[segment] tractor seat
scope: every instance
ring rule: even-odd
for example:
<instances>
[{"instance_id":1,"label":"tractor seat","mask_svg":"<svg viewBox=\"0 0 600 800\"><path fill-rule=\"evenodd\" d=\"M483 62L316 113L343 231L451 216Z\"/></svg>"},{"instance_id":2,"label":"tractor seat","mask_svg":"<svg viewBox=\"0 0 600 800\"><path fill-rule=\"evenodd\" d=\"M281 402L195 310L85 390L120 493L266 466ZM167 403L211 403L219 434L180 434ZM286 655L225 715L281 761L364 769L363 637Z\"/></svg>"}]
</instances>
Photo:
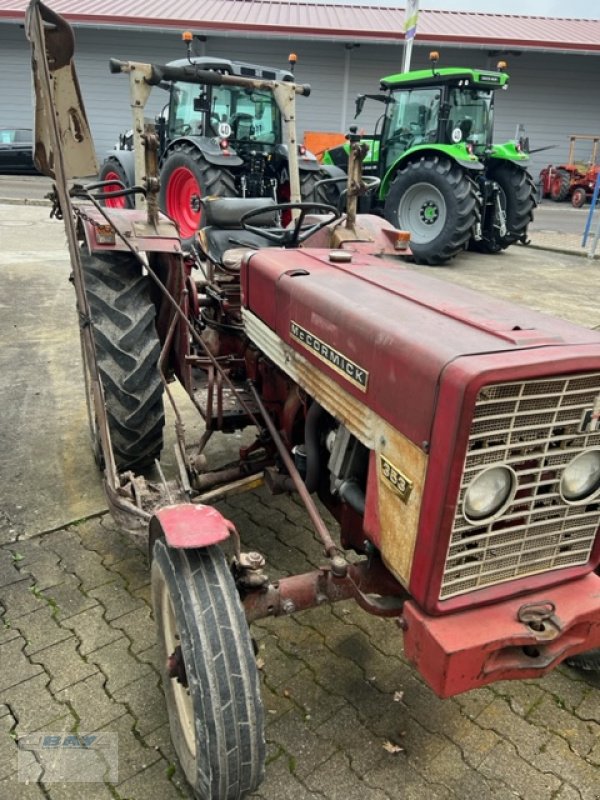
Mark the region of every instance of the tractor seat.
<instances>
[{"instance_id":1,"label":"tractor seat","mask_svg":"<svg viewBox=\"0 0 600 800\"><path fill-rule=\"evenodd\" d=\"M251 222L253 226L270 228L278 225L278 215L268 209L275 204L272 198L235 198L207 197L202 199L203 213L203 231L208 257L215 263L220 264L229 272L239 271L244 256L250 250L256 250L275 245L258 234L245 230L241 227L240 220L243 215L254 210L264 209L264 213L257 215Z\"/></svg>"}]
</instances>

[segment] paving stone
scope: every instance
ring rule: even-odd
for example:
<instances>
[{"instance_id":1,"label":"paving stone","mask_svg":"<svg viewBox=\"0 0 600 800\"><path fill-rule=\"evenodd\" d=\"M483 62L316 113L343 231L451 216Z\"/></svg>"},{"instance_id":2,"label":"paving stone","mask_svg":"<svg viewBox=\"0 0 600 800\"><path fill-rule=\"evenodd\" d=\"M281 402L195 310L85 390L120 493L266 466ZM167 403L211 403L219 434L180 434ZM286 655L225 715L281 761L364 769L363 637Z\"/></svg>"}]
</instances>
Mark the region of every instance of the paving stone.
<instances>
[{"instance_id":1,"label":"paving stone","mask_svg":"<svg viewBox=\"0 0 600 800\"><path fill-rule=\"evenodd\" d=\"M91 731L103 727L127 713L127 709L125 705L116 701L109 696L104 688L106 680L102 674L98 672L56 693L56 699L62 702L68 701L79 719L79 729L83 731Z\"/></svg>"},{"instance_id":2,"label":"paving stone","mask_svg":"<svg viewBox=\"0 0 600 800\"><path fill-rule=\"evenodd\" d=\"M356 711L345 704L336 714L316 729L316 735L318 739L337 744L337 748L342 750L348 756L353 771L361 775L375 770L380 763L390 762L390 755L384 748L385 739L375 736L358 718ZM338 736L341 730L345 731L343 737ZM397 737L397 743L401 743L401 738Z\"/></svg>"},{"instance_id":3,"label":"paving stone","mask_svg":"<svg viewBox=\"0 0 600 800\"><path fill-rule=\"evenodd\" d=\"M0 646L19 637L20 635L19 631L13 623L12 623L5 610L0 607Z\"/></svg>"},{"instance_id":4,"label":"paving stone","mask_svg":"<svg viewBox=\"0 0 600 800\"><path fill-rule=\"evenodd\" d=\"M80 583L77 578L68 575L61 584L53 587L45 593L48 597L52 599L55 605L57 619L61 622L98 604L94 598L88 596L82 591Z\"/></svg>"},{"instance_id":5,"label":"paving stone","mask_svg":"<svg viewBox=\"0 0 600 800\"><path fill-rule=\"evenodd\" d=\"M68 638L72 635L70 631L60 626L54 616L54 611L51 605L45 605L38 610L20 617L15 622L15 626L26 641L25 652L29 656L49 646Z\"/></svg>"},{"instance_id":6,"label":"paving stone","mask_svg":"<svg viewBox=\"0 0 600 800\"><path fill-rule=\"evenodd\" d=\"M0 798L15 798L15 800L41 800L47 797L39 783L31 783L27 784L23 782L19 782L16 774L15 776L0 781Z\"/></svg>"},{"instance_id":7,"label":"paving stone","mask_svg":"<svg viewBox=\"0 0 600 800\"><path fill-rule=\"evenodd\" d=\"M249 796L253 800L315 800L325 797L322 791L314 792L307 789L293 774L293 759L283 752L279 757L269 763L264 781L256 792Z\"/></svg>"},{"instance_id":8,"label":"paving stone","mask_svg":"<svg viewBox=\"0 0 600 800\"><path fill-rule=\"evenodd\" d=\"M150 574L148 560L143 554L139 553L134 556L115 563L111 565L111 571L116 572L121 576L130 592L134 593L136 590L149 585L150 579Z\"/></svg>"},{"instance_id":9,"label":"paving stone","mask_svg":"<svg viewBox=\"0 0 600 800\"><path fill-rule=\"evenodd\" d=\"M151 611L147 606L143 606L122 616L114 620L112 627L120 629L131 642L131 648L132 652L137 653L146 650L156 642L156 626L154 621L151 616Z\"/></svg>"},{"instance_id":10,"label":"paving stone","mask_svg":"<svg viewBox=\"0 0 600 800\"><path fill-rule=\"evenodd\" d=\"M326 692L315 680L313 675L307 668L303 668L288 681L284 691L280 686L277 692L265 687L265 704L281 713L290 709L291 702L298 708L309 728L314 729L331 719L335 720L339 712L347 706L343 697ZM267 673L266 680L270 688L270 675Z\"/></svg>"},{"instance_id":11,"label":"paving stone","mask_svg":"<svg viewBox=\"0 0 600 800\"><path fill-rule=\"evenodd\" d=\"M67 707L56 699L50 690L50 678L44 671L40 674L6 690L0 692L0 701L8 704L15 718L18 722L16 730L21 735L36 732L53 725L57 730L70 729L76 721Z\"/></svg>"},{"instance_id":12,"label":"paving stone","mask_svg":"<svg viewBox=\"0 0 600 800\"><path fill-rule=\"evenodd\" d=\"M573 711L578 707L589 692L589 688L584 682L577 680L572 670L560 668L550 673L538 682L538 686L547 693L554 696L559 706L569 711ZM527 685L531 682L525 682Z\"/></svg>"},{"instance_id":13,"label":"paving stone","mask_svg":"<svg viewBox=\"0 0 600 800\"><path fill-rule=\"evenodd\" d=\"M102 727L104 731L118 734L118 785L124 783L160 759L162 755L153 747L148 747L133 731L135 720L128 713ZM134 800L141 800L145 795L139 796ZM161 796L159 791L158 796Z\"/></svg>"},{"instance_id":14,"label":"paving stone","mask_svg":"<svg viewBox=\"0 0 600 800\"><path fill-rule=\"evenodd\" d=\"M17 770L17 745L14 738L15 734L16 722L10 712L0 717L0 780L4 779L14 774Z\"/></svg>"},{"instance_id":15,"label":"paving stone","mask_svg":"<svg viewBox=\"0 0 600 800\"><path fill-rule=\"evenodd\" d=\"M62 689L86 678L98 671L96 664L85 662L78 650L79 642L75 636L39 651L31 656L31 661L36 664L41 664L51 678L50 688L54 692L58 692Z\"/></svg>"},{"instance_id":16,"label":"paving stone","mask_svg":"<svg viewBox=\"0 0 600 800\"><path fill-rule=\"evenodd\" d=\"M26 614L39 609L48 604L44 599L36 595L32 590L32 581L28 577L18 582L5 586L0 587L0 603L6 611L6 616L11 622Z\"/></svg>"},{"instance_id":17,"label":"paving stone","mask_svg":"<svg viewBox=\"0 0 600 800\"><path fill-rule=\"evenodd\" d=\"M20 562L18 561L19 555L15 555L15 550L6 548L0 548L0 586L8 586L23 579L23 576L18 568Z\"/></svg>"},{"instance_id":18,"label":"paving stone","mask_svg":"<svg viewBox=\"0 0 600 800\"><path fill-rule=\"evenodd\" d=\"M292 759L294 764L293 773L302 780L312 773L338 749L336 744L329 738L320 736L308 728L302 714L297 709L293 709L269 726L268 735L269 740L281 746Z\"/></svg>"},{"instance_id":19,"label":"paving stone","mask_svg":"<svg viewBox=\"0 0 600 800\"><path fill-rule=\"evenodd\" d=\"M600 692L598 691L588 689L586 694L581 702L577 707L575 713L579 719L596 722L600 721Z\"/></svg>"},{"instance_id":20,"label":"paving stone","mask_svg":"<svg viewBox=\"0 0 600 800\"><path fill-rule=\"evenodd\" d=\"M160 680L152 673L146 675L114 693L115 700L124 705L135 720L135 728L144 736L162 726L168 721L164 695L160 684Z\"/></svg>"},{"instance_id":21,"label":"paving stone","mask_svg":"<svg viewBox=\"0 0 600 800\"><path fill-rule=\"evenodd\" d=\"M554 775L546 771L541 771L519 756L512 745L502 739L479 765L479 771L487 778L494 780L500 780L507 785L524 800L552 800L563 782Z\"/></svg>"},{"instance_id":22,"label":"paving stone","mask_svg":"<svg viewBox=\"0 0 600 800\"><path fill-rule=\"evenodd\" d=\"M600 725L596 722L582 721L564 709L559 699L553 695L546 695L545 699L539 704L535 708L527 719L535 724L543 727L564 738L574 752L584 757L588 755L600 738Z\"/></svg>"},{"instance_id":23,"label":"paving stone","mask_svg":"<svg viewBox=\"0 0 600 800\"><path fill-rule=\"evenodd\" d=\"M20 567L21 575L30 577L37 590L46 591L59 584L65 579L66 575L64 568L59 562L58 556L51 552L40 553L40 557Z\"/></svg>"},{"instance_id":24,"label":"paving stone","mask_svg":"<svg viewBox=\"0 0 600 800\"><path fill-rule=\"evenodd\" d=\"M114 800L115 795L111 789L106 785L102 783L92 782L78 782L74 781L67 783L54 783L48 784L49 795L52 800L86 800Z\"/></svg>"},{"instance_id":25,"label":"paving stone","mask_svg":"<svg viewBox=\"0 0 600 800\"><path fill-rule=\"evenodd\" d=\"M114 580L114 574L103 564L101 555L84 547L79 536L73 530L68 530L49 535L48 544L59 557L62 568L67 572L76 575L85 591Z\"/></svg>"},{"instance_id":26,"label":"paving stone","mask_svg":"<svg viewBox=\"0 0 600 800\"><path fill-rule=\"evenodd\" d=\"M590 764L575 754L569 747L566 741L557 736L552 736L543 752L532 758L532 763L539 771L558 773L562 780L577 788L580 793L582 800L597 800L600 796L600 771L597 766Z\"/></svg>"},{"instance_id":27,"label":"paving stone","mask_svg":"<svg viewBox=\"0 0 600 800\"><path fill-rule=\"evenodd\" d=\"M0 664L3 666L0 670L0 692L4 693L5 690L17 685L42 672L42 667L36 664L32 664L23 652L26 642L22 637L18 637L0 646Z\"/></svg>"},{"instance_id":28,"label":"paving stone","mask_svg":"<svg viewBox=\"0 0 600 800\"><path fill-rule=\"evenodd\" d=\"M133 595L127 590L122 579L115 576L115 581L89 590L89 596L98 601L103 606L105 619L110 622L135 610L145 606L144 601L140 598Z\"/></svg>"},{"instance_id":29,"label":"paving stone","mask_svg":"<svg viewBox=\"0 0 600 800\"><path fill-rule=\"evenodd\" d=\"M124 560L145 551L145 547L138 546L135 539L122 533L116 526L108 514L102 517L87 521L77 528L81 543L86 549L97 552L105 566Z\"/></svg>"},{"instance_id":30,"label":"paving stone","mask_svg":"<svg viewBox=\"0 0 600 800\"><path fill-rule=\"evenodd\" d=\"M513 743L521 757L530 762L540 752L545 751L552 734L544 728L533 724L511 712L510 707L503 698L497 698L493 703L483 710L477 719L478 726L493 730L501 737Z\"/></svg>"},{"instance_id":31,"label":"paving stone","mask_svg":"<svg viewBox=\"0 0 600 800\"><path fill-rule=\"evenodd\" d=\"M104 609L99 604L79 614L69 617L63 621L64 627L73 630L80 642L79 651L83 657L104 646L122 637L122 632L109 626L103 616Z\"/></svg>"},{"instance_id":32,"label":"paving stone","mask_svg":"<svg viewBox=\"0 0 600 800\"><path fill-rule=\"evenodd\" d=\"M160 800L181 800L182 795L179 790L169 779L172 769L171 765L165 759L161 759L125 782L119 784L118 791L122 800L139 800L145 798L160 797ZM160 792L156 793L156 785L160 785Z\"/></svg>"},{"instance_id":33,"label":"paving stone","mask_svg":"<svg viewBox=\"0 0 600 800\"><path fill-rule=\"evenodd\" d=\"M107 678L106 688L110 695L114 697L115 693L144 675L149 675L150 681L155 674L149 664L138 661L128 650L129 641L124 638L120 638L114 642L96 650L89 657L90 662L96 664Z\"/></svg>"},{"instance_id":34,"label":"paving stone","mask_svg":"<svg viewBox=\"0 0 600 800\"><path fill-rule=\"evenodd\" d=\"M155 749L166 761L168 765L169 780L180 792L186 798L191 795L189 786L178 761L170 736L170 732L168 723L164 723L161 727L144 736L144 740L147 745Z\"/></svg>"},{"instance_id":35,"label":"paving stone","mask_svg":"<svg viewBox=\"0 0 600 800\"><path fill-rule=\"evenodd\" d=\"M346 757L338 752L305 779L305 783L309 790L320 793L329 800L389 800L385 792L380 789L370 787L364 779L349 768L349 763Z\"/></svg>"}]
</instances>

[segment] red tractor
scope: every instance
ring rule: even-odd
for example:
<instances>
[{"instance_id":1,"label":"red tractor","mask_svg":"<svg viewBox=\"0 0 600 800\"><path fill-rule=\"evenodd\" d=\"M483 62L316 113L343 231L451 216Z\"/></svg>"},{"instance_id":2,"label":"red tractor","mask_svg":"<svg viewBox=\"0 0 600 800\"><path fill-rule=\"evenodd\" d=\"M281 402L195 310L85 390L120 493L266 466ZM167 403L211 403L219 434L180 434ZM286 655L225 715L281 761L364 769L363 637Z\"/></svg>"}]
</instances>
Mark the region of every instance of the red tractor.
<instances>
[{"instance_id":1,"label":"red tractor","mask_svg":"<svg viewBox=\"0 0 600 800\"><path fill-rule=\"evenodd\" d=\"M570 197L573 206L577 208L582 207L592 194L600 168L597 162L597 154L600 137L580 134L574 134L569 137L570 142L568 159L567 163L556 167L549 165L540 171L540 183L542 196L548 196L556 202L560 202ZM576 160L575 150L577 141L591 143L591 151L590 158L586 161Z\"/></svg>"},{"instance_id":2,"label":"red tractor","mask_svg":"<svg viewBox=\"0 0 600 800\"><path fill-rule=\"evenodd\" d=\"M600 534L600 334L413 272L388 256L406 245L405 237L378 218L353 216L362 181L350 163L348 219L335 208L298 202L276 205L272 199L204 199L205 225L191 251L184 253L175 224L158 212L157 141L145 134L145 183L116 193L145 192L146 211L102 207L94 186L68 185L68 178L94 173L94 152L74 77L72 33L65 21L34 0L26 24L34 52L38 167L55 179L56 209L65 222L73 268L93 429L111 511L124 526L148 532L154 605L172 738L185 775L200 800L235 800L257 789L265 772L264 711L249 624L260 618L292 614L321 604L352 598L368 612L397 622L389 631L403 630L405 653L439 697L447 697L500 680L540 677L566 659L600 646ZM262 484L274 491L297 492L324 547L320 569L275 580L270 577L269 555L243 550L244 535L212 505L215 499ZM167 381L178 378L204 418L205 432L194 448L187 447L182 424L177 424L177 477L167 480L160 467L164 400L174 403ZM209 469L201 455L213 431L232 432L247 428L257 433L233 465ZM317 495L339 523L340 538L333 537L313 498ZM291 175L292 195L298 192L298 176ZM156 474L152 482L144 471L154 463ZM352 142L354 154L365 157L359 142ZM285 211L293 218L287 227L280 223Z\"/></svg>"}]
</instances>

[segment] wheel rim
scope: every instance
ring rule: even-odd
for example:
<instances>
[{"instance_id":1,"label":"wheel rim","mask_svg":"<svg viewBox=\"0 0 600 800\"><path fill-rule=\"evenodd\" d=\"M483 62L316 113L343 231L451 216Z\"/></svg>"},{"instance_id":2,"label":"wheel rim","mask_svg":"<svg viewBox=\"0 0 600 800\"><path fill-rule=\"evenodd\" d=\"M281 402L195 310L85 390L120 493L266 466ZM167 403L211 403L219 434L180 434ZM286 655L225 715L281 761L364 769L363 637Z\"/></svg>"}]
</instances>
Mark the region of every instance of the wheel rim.
<instances>
[{"instance_id":1,"label":"wheel rim","mask_svg":"<svg viewBox=\"0 0 600 800\"><path fill-rule=\"evenodd\" d=\"M106 207L115 208L126 208L126 197L114 197L112 198L107 198L103 201ZM123 182L121 177L116 171L108 171L103 178L104 181L114 181ZM103 192L106 194L119 189L119 186L107 186L103 188Z\"/></svg>"},{"instance_id":2,"label":"wheel rim","mask_svg":"<svg viewBox=\"0 0 600 800\"><path fill-rule=\"evenodd\" d=\"M200 200L202 193L194 174L186 167L178 167L173 172L169 180L166 191L166 200L167 214L178 222L182 238L188 238L194 235L200 226L201 212Z\"/></svg>"},{"instance_id":3,"label":"wheel rim","mask_svg":"<svg viewBox=\"0 0 600 800\"><path fill-rule=\"evenodd\" d=\"M435 186L422 182L409 187L401 197L398 209L398 228L407 229L411 232L411 240L417 244L427 243L435 239L445 227L447 215L446 210L446 203L442 194Z\"/></svg>"},{"instance_id":4,"label":"wheel rim","mask_svg":"<svg viewBox=\"0 0 600 800\"><path fill-rule=\"evenodd\" d=\"M167 673L170 682L171 690L173 695L181 729L186 745L193 758L196 753L195 720L192 698L187 688L172 675L169 669ZM172 601L164 580L160 581L160 602L162 614L162 623L161 630L165 649L170 661L180 646L180 638L176 622Z\"/></svg>"}]
</instances>

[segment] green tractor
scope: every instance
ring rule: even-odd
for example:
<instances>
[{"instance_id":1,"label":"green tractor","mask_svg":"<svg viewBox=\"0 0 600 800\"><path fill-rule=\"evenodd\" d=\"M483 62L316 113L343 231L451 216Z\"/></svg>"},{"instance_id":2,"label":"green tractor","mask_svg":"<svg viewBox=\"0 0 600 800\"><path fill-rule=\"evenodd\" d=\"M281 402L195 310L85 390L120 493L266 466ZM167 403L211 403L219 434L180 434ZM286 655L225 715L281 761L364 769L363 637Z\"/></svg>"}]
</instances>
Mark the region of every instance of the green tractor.
<instances>
[{"instance_id":1,"label":"green tractor","mask_svg":"<svg viewBox=\"0 0 600 800\"><path fill-rule=\"evenodd\" d=\"M509 77L504 71L506 65L500 61L497 71L460 68L437 68L438 53L431 53L432 68L392 75L381 80L382 94L358 95L356 102L356 117L360 114L367 98L381 102L385 108L372 137L361 137L370 147L363 166L365 176L377 176L381 181L378 191L367 196L371 211L379 211L395 227L411 231L411 248L417 262L432 265L444 264L466 247L482 252L495 253L518 241L525 243L536 203L534 183L526 168L530 157L519 142L492 144L494 90L507 88ZM327 151L324 164L346 169L349 143Z\"/></svg>"}]
</instances>

